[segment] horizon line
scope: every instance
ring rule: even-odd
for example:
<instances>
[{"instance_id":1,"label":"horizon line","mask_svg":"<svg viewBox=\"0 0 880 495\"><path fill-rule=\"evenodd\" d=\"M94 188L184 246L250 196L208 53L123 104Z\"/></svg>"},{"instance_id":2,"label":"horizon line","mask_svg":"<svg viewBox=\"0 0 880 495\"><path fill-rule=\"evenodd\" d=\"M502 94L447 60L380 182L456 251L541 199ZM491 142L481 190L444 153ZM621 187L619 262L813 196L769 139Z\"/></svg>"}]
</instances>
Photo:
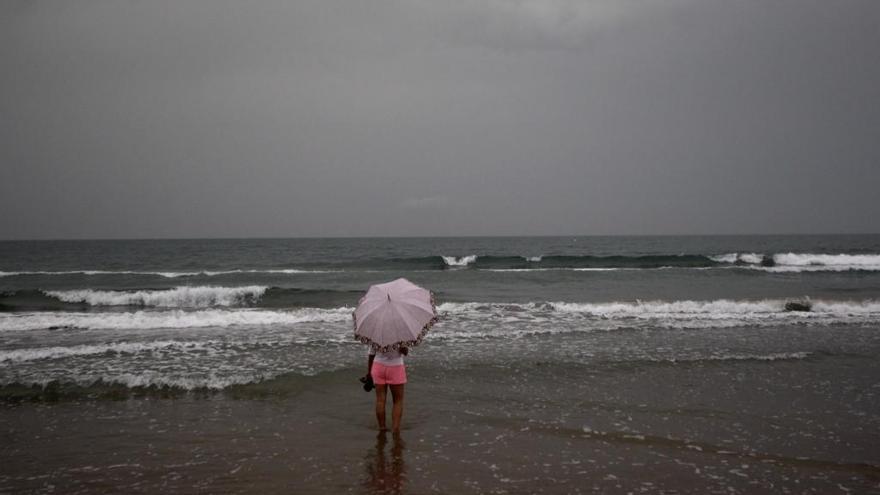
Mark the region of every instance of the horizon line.
<instances>
[{"instance_id":1,"label":"horizon line","mask_svg":"<svg viewBox=\"0 0 880 495\"><path fill-rule=\"evenodd\" d=\"M880 232L849 232L827 233L787 233L750 233L680 234L676 233L668 234L589 234L517 235L432 235L428 236L410 235L391 235L369 236L348 235L312 236L262 236L240 237L114 237L74 238L20 238L0 239L0 242L44 242L63 241L68 242L109 241L170 241L193 240L290 240L299 239L303 240L326 239L445 239L468 238L559 238L572 237L577 238L600 237L770 237L793 236L865 236L880 235Z\"/></svg>"}]
</instances>

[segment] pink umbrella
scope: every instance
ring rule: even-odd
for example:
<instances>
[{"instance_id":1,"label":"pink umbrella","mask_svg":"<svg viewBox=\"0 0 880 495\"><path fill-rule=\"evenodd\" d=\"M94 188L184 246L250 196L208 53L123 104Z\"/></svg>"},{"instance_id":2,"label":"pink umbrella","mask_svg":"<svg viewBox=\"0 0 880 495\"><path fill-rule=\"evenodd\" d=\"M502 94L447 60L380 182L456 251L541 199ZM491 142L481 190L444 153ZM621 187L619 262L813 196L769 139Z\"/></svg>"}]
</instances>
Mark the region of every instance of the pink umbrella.
<instances>
[{"instance_id":1,"label":"pink umbrella","mask_svg":"<svg viewBox=\"0 0 880 495\"><path fill-rule=\"evenodd\" d=\"M359 302L358 306L353 313L355 339L367 344L380 352L418 345L431 327L438 319L436 309L431 292L402 278L393 281L371 286Z\"/></svg>"}]
</instances>

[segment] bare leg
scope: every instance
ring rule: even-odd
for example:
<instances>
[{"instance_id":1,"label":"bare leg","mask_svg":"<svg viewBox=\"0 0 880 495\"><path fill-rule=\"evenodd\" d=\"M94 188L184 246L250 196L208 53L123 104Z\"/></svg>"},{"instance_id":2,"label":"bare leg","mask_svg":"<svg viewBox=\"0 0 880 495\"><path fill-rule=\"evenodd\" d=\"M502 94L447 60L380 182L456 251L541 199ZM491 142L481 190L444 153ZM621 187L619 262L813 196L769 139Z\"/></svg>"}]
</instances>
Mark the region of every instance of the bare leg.
<instances>
[{"instance_id":1,"label":"bare leg","mask_svg":"<svg viewBox=\"0 0 880 495\"><path fill-rule=\"evenodd\" d=\"M393 400L392 417L392 427L394 432L400 432L402 414L403 412L404 390L405 384L401 384L399 385L390 385Z\"/></svg>"},{"instance_id":2,"label":"bare leg","mask_svg":"<svg viewBox=\"0 0 880 495\"><path fill-rule=\"evenodd\" d=\"M386 396L388 385L376 385L376 400L375 411L378 424L380 431L387 431L386 422L386 412L385 410Z\"/></svg>"}]
</instances>

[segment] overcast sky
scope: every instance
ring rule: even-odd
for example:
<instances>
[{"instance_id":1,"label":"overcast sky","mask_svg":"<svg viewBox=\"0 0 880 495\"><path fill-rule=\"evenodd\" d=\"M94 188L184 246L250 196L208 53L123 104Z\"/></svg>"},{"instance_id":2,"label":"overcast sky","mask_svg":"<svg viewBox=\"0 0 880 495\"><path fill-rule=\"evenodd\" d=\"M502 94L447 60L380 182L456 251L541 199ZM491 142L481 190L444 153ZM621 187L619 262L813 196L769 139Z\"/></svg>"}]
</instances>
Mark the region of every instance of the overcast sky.
<instances>
[{"instance_id":1,"label":"overcast sky","mask_svg":"<svg viewBox=\"0 0 880 495\"><path fill-rule=\"evenodd\" d=\"M3 0L0 13L0 238L234 237L281 236L819 233L880 232L880 1L746 0L424 0L251 0Z\"/></svg>"}]
</instances>

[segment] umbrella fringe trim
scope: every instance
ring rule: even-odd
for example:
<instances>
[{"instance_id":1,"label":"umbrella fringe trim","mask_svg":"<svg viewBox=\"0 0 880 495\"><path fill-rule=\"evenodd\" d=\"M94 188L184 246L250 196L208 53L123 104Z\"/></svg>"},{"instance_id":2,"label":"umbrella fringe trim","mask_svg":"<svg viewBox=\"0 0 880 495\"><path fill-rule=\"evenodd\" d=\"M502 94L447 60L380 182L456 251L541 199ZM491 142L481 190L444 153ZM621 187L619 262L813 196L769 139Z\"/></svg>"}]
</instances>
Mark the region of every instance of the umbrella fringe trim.
<instances>
[{"instance_id":1,"label":"umbrella fringe trim","mask_svg":"<svg viewBox=\"0 0 880 495\"><path fill-rule=\"evenodd\" d=\"M403 347L413 347L419 345L428 332L440 318L437 312L433 291L430 294L430 301L434 316L423 327L416 339L407 341L402 341L390 345L382 346L374 342L367 337L357 335L357 317L355 311L352 312L353 322L353 327L355 332L354 336L355 340L368 345L377 352L383 352L396 351Z\"/></svg>"}]
</instances>

